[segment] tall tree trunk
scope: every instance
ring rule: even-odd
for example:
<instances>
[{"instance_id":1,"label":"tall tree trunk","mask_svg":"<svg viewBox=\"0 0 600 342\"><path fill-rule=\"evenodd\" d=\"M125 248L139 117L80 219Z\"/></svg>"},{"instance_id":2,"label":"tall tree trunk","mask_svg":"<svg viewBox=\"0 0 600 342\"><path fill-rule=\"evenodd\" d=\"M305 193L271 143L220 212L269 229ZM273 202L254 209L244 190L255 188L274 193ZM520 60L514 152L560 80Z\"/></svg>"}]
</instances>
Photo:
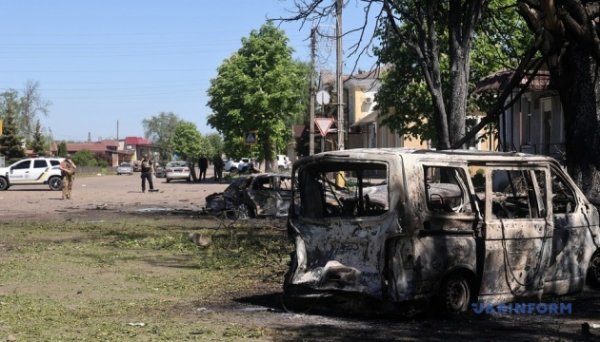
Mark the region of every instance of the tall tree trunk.
<instances>
[{"instance_id":1,"label":"tall tree trunk","mask_svg":"<svg viewBox=\"0 0 600 342\"><path fill-rule=\"evenodd\" d=\"M469 62L468 53L464 48L460 47L455 50L455 56L451 59L452 63L450 73L450 110L448 116L448 124L450 147L463 138L465 134L465 125L468 89L469 67Z\"/></svg>"},{"instance_id":2,"label":"tall tree trunk","mask_svg":"<svg viewBox=\"0 0 600 342\"><path fill-rule=\"evenodd\" d=\"M591 202L600 206L600 107L598 101L600 97L600 87L596 64L589 53L576 44L569 44L561 60L560 69L552 73L553 80L558 86L565 119L566 162L569 173Z\"/></svg>"},{"instance_id":3,"label":"tall tree trunk","mask_svg":"<svg viewBox=\"0 0 600 342\"><path fill-rule=\"evenodd\" d=\"M188 166L190 170L190 174L192 178L192 181L195 182L199 181L198 177L196 174L196 166L194 161L190 159L189 161L188 159Z\"/></svg>"},{"instance_id":4,"label":"tall tree trunk","mask_svg":"<svg viewBox=\"0 0 600 342\"><path fill-rule=\"evenodd\" d=\"M265 164L265 172L274 172L274 170L276 170L273 166L273 158L275 149L274 148L274 144L270 135L266 136L265 135L265 139L262 142L263 153L265 158L264 162Z\"/></svg>"}]
</instances>

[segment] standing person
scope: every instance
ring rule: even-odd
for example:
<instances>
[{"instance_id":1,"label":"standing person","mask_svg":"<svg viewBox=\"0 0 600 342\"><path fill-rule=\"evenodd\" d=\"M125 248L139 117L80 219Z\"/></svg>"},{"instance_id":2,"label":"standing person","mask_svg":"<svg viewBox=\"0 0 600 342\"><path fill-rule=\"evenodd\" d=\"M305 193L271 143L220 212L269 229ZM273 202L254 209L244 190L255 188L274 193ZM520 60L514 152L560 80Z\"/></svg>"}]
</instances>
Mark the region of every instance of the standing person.
<instances>
[{"instance_id":1,"label":"standing person","mask_svg":"<svg viewBox=\"0 0 600 342\"><path fill-rule=\"evenodd\" d=\"M214 171L215 181L220 183L222 179L222 173L224 165L224 163L222 159L221 158L221 154L219 153L213 157L213 161Z\"/></svg>"},{"instance_id":2,"label":"standing person","mask_svg":"<svg viewBox=\"0 0 600 342\"><path fill-rule=\"evenodd\" d=\"M150 191L154 190L153 183L153 175L154 171L153 162L149 159L147 155L144 154L141 163L141 181L142 193L146 192L145 191L145 187L146 179L148 182Z\"/></svg>"},{"instance_id":3,"label":"standing person","mask_svg":"<svg viewBox=\"0 0 600 342\"><path fill-rule=\"evenodd\" d=\"M206 173L208 166L208 160L205 156L201 156L199 160L199 168L200 170L199 181L206 181Z\"/></svg>"},{"instance_id":4,"label":"standing person","mask_svg":"<svg viewBox=\"0 0 600 342\"><path fill-rule=\"evenodd\" d=\"M59 168L61 172L63 182L62 195L62 199L71 199L71 195L72 187L74 181L74 177L76 166L72 160L70 154L67 154L64 160L60 163Z\"/></svg>"}]
</instances>

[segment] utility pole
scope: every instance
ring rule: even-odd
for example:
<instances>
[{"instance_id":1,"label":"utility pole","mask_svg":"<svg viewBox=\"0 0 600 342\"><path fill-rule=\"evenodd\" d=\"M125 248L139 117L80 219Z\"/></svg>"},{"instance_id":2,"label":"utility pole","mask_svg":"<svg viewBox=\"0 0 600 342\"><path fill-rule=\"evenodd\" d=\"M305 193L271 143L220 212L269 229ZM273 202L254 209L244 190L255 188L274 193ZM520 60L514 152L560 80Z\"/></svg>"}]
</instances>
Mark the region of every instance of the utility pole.
<instances>
[{"instance_id":1,"label":"utility pole","mask_svg":"<svg viewBox=\"0 0 600 342\"><path fill-rule=\"evenodd\" d=\"M313 155L315 148L314 123L315 115L315 82L314 78L315 74L316 36L316 27L311 28L311 63L310 74L309 97L310 95L309 104L309 155Z\"/></svg>"},{"instance_id":2,"label":"utility pole","mask_svg":"<svg viewBox=\"0 0 600 342\"><path fill-rule=\"evenodd\" d=\"M337 79L336 83L337 89L337 108L338 124L337 122L338 130L338 150L344 150L344 123L343 100L343 80L342 75L343 71L342 56L342 12L343 0L336 0L336 61L337 59L336 67Z\"/></svg>"}]
</instances>

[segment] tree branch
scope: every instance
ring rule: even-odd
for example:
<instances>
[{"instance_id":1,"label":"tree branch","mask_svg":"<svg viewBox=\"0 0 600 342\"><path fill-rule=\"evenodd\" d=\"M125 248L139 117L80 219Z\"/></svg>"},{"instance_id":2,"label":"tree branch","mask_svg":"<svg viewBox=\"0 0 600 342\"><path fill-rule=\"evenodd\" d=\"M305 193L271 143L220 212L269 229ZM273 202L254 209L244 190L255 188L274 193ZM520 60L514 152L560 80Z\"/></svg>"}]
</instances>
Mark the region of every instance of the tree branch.
<instances>
[{"instance_id":1,"label":"tree branch","mask_svg":"<svg viewBox=\"0 0 600 342\"><path fill-rule=\"evenodd\" d=\"M542 63L542 60L532 62L535 55L542 45L543 37L539 34L534 44L528 50L525 54L519 65L513 73L507 85L502 91L496 102L486 115L473 129L466 133L464 137L454 144L452 148L456 149L461 147L471 139L475 137L478 132L488 124L496 120L503 112L506 107L512 105L510 104L505 106L506 101L517 85L521 83L526 73L533 67L534 71L528 81L523 87L526 89L537 72ZM523 89L519 95L524 91Z\"/></svg>"}]
</instances>

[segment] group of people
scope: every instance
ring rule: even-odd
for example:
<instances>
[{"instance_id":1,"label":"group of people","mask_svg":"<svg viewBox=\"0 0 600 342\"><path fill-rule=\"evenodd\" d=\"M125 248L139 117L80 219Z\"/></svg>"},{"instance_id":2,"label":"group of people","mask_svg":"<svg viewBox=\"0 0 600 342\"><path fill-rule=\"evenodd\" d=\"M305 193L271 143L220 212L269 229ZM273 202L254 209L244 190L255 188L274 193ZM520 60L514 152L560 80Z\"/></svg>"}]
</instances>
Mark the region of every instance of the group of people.
<instances>
[{"instance_id":1,"label":"group of people","mask_svg":"<svg viewBox=\"0 0 600 342\"><path fill-rule=\"evenodd\" d=\"M212 161L214 169L214 175L215 181L220 182L222 178L224 163L220 156L216 155ZM206 173L208 168L209 162L208 158L202 156L199 160L199 168L200 172L199 181L206 181Z\"/></svg>"},{"instance_id":2,"label":"group of people","mask_svg":"<svg viewBox=\"0 0 600 342\"><path fill-rule=\"evenodd\" d=\"M60 167L63 182L62 195L62 199L71 199L71 195L75 174L75 170L77 167L68 153L64 159L60 164L59 169ZM147 155L143 155L140 165L141 169L141 185L142 193L146 193L146 183L148 183L148 187L150 191L154 191L153 176L155 172L153 162ZM224 164L223 160L218 155L213 158L214 173L215 181L221 182ZM199 181L206 181L206 172L208 168L208 158L202 156L199 160L199 166L200 172Z\"/></svg>"},{"instance_id":3,"label":"group of people","mask_svg":"<svg viewBox=\"0 0 600 342\"><path fill-rule=\"evenodd\" d=\"M141 186L144 193L146 189L146 182L148 182L149 187L150 191L154 190L152 176L155 172L154 169L153 162L149 159L147 155L143 155L143 158L141 162L141 177L142 181ZM214 177L216 182L221 182L224 165L223 161L218 155L213 158L214 173ZM199 181L206 181L206 177L207 171L209 164L208 158L203 156L198 160L199 172Z\"/></svg>"}]
</instances>

